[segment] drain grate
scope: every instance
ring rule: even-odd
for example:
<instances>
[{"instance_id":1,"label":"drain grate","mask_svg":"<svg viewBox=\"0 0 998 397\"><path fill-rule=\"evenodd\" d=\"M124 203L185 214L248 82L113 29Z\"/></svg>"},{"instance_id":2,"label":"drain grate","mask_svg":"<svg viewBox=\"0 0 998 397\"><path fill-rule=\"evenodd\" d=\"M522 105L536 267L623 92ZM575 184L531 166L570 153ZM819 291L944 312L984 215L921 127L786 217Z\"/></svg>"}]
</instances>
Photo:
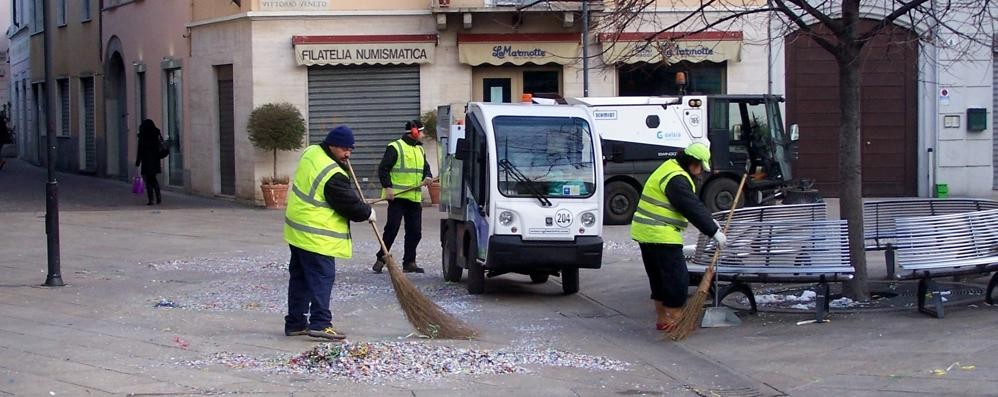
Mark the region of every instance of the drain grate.
<instances>
[{"instance_id":1,"label":"drain grate","mask_svg":"<svg viewBox=\"0 0 998 397\"><path fill-rule=\"evenodd\" d=\"M749 387L724 389L710 388L699 388L691 386L686 386L686 389L700 396L707 397L760 397L764 395L757 390Z\"/></svg>"}]
</instances>

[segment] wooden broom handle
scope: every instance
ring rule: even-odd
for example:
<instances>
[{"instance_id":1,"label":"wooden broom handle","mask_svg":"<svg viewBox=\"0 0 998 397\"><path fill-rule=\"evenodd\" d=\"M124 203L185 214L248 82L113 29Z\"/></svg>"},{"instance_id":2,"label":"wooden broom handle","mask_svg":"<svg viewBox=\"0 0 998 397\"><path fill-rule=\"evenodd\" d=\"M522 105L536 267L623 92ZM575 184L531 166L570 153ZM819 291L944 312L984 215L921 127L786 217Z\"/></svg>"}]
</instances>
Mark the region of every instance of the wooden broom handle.
<instances>
[{"instance_id":1,"label":"wooden broom handle","mask_svg":"<svg viewBox=\"0 0 998 397\"><path fill-rule=\"evenodd\" d=\"M409 192L418 189L419 189L424 185L419 185L417 186L412 187L399 191L400 192L395 192L395 194L401 194ZM374 204L382 202L388 200L385 198L381 198L371 202L370 204ZM439 180L439 176L431 179L431 183Z\"/></svg>"},{"instance_id":2,"label":"wooden broom handle","mask_svg":"<svg viewBox=\"0 0 998 397\"><path fill-rule=\"evenodd\" d=\"M722 230L722 233L727 234L734 213L741 198L742 192L748 176L748 173L744 173L737 189L735 198L728 212L725 223ZM714 276L716 264L719 259L721 248L716 246L716 248L710 264L705 271L704 275L699 287L708 288L712 278Z\"/></svg>"},{"instance_id":3,"label":"wooden broom handle","mask_svg":"<svg viewBox=\"0 0 998 397\"><path fill-rule=\"evenodd\" d=\"M350 177L353 181L361 200L366 202L362 189L357 179L349 159L345 159L344 161L348 167L350 173ZM375 222L370 220L368 220L372 227L375 235L379 242L382 250L387 256L389 251L387 247ZM372 207L371 209L372 213L374 210Z\"/></svg>"}]
</instances>

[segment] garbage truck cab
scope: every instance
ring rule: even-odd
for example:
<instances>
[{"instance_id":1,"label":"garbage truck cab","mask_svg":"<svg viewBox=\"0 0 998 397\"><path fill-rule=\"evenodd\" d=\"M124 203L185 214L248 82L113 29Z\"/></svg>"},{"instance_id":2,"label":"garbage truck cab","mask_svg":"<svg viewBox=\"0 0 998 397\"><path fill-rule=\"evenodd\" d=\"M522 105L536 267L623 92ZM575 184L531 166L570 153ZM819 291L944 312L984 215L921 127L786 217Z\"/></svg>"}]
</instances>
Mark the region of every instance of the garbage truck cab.
<instances>
[{"instance_id":1,"label":"garbage truck cab","mask_svg":"<svg viewBox=\"0 0 998 397\"><path fill-rule=\"evenodd\" d=\"M570 105L502 104L471 102L463 113L460 105L441 106L438 110L438 134L441 189L440 210L446 214L441 220L442 268L445 281L457 282L467 268L467 287L470 294L480 294L484 291L485 279L507 273L527 274L534 283L545 283L551 275L560 276L564 293L569 294L579 291L579 268L597 269L601 267L603 241L602 236L603 166L599 137L593 130L593 123L584 107Z\"/></svg>"}]
</instances>

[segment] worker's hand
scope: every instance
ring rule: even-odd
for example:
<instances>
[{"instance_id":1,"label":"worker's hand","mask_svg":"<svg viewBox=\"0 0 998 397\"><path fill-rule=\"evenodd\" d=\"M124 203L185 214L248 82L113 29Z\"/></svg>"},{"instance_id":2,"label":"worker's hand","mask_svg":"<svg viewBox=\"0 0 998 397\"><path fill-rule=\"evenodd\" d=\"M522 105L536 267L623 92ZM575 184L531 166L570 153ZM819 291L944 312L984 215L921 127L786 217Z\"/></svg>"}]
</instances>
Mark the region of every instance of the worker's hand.
<instances>
[{"instance_id":1,"label":"worker's hand","mask_svg":"<svg viewBox=\"0 0 998 397\"><path fill-rule=\"evenodd\" d=\"M427 177L423 179L422 185L425 186L429 186L432 182L432 178Z\"/></svg>"},{"instance_id":2,"label":"worker's hand","mask_svg":"<svg viewBox=\"0 0 998 397\"><path fill-rule=\"evenodd\" d=\"M385 188L385 199L389 201L393 200L394 198L394 193L393 188L388 187L390 188Z\"/></svg>"},{"instance_id":3,"label":"worker's hand","mask_svg":"<svg viewBox=\"0 0 998 397\"><path fill-rule=\"evenodd\" d=\"M719 222L715 218L713 221L717 227L719 231L720 230L722 229L722 228Z\"/></svg>"},{"instance_id":4,"label":"worker's hand","mask_svg":"<svg viewBox=\"0 0 998 397\"><path fill-rule=\"evenodd\" d=\"M372 207L371 210L368 220L369 221L373 223L375 223L377 222L377 218L375 210Z\"/></svg>"},{"instance_id":5,"label":"worker's hand","mask_svg":"<svg viewBox=\"0 0 998 397\"><path fill-rule=\"evenodd\" d=\"M724 248L726 245L727 239L724 233L719 230L712 236L712 238L715 242L718 248Z\"/></svg>"}]
</instances>

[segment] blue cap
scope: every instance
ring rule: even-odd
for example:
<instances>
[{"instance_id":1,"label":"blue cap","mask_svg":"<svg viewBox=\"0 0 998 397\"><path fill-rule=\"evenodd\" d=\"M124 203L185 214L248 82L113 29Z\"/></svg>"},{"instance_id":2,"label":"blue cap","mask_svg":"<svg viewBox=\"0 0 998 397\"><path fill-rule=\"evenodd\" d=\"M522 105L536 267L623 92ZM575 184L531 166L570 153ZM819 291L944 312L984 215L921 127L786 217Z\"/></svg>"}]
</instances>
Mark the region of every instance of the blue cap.
<instances>
[{"instance_id":1,"label":"blue cap","mask_svg":"<svg viewBox=\"0 0 998 397\"><path fill-rule=\"evenodd\" d=\"M355 141L352 130L348 127L344 125L340 125L330 130L322 144L335 146L339 147L352 148L354 147Z\"/></svg>"}]
</instances>

